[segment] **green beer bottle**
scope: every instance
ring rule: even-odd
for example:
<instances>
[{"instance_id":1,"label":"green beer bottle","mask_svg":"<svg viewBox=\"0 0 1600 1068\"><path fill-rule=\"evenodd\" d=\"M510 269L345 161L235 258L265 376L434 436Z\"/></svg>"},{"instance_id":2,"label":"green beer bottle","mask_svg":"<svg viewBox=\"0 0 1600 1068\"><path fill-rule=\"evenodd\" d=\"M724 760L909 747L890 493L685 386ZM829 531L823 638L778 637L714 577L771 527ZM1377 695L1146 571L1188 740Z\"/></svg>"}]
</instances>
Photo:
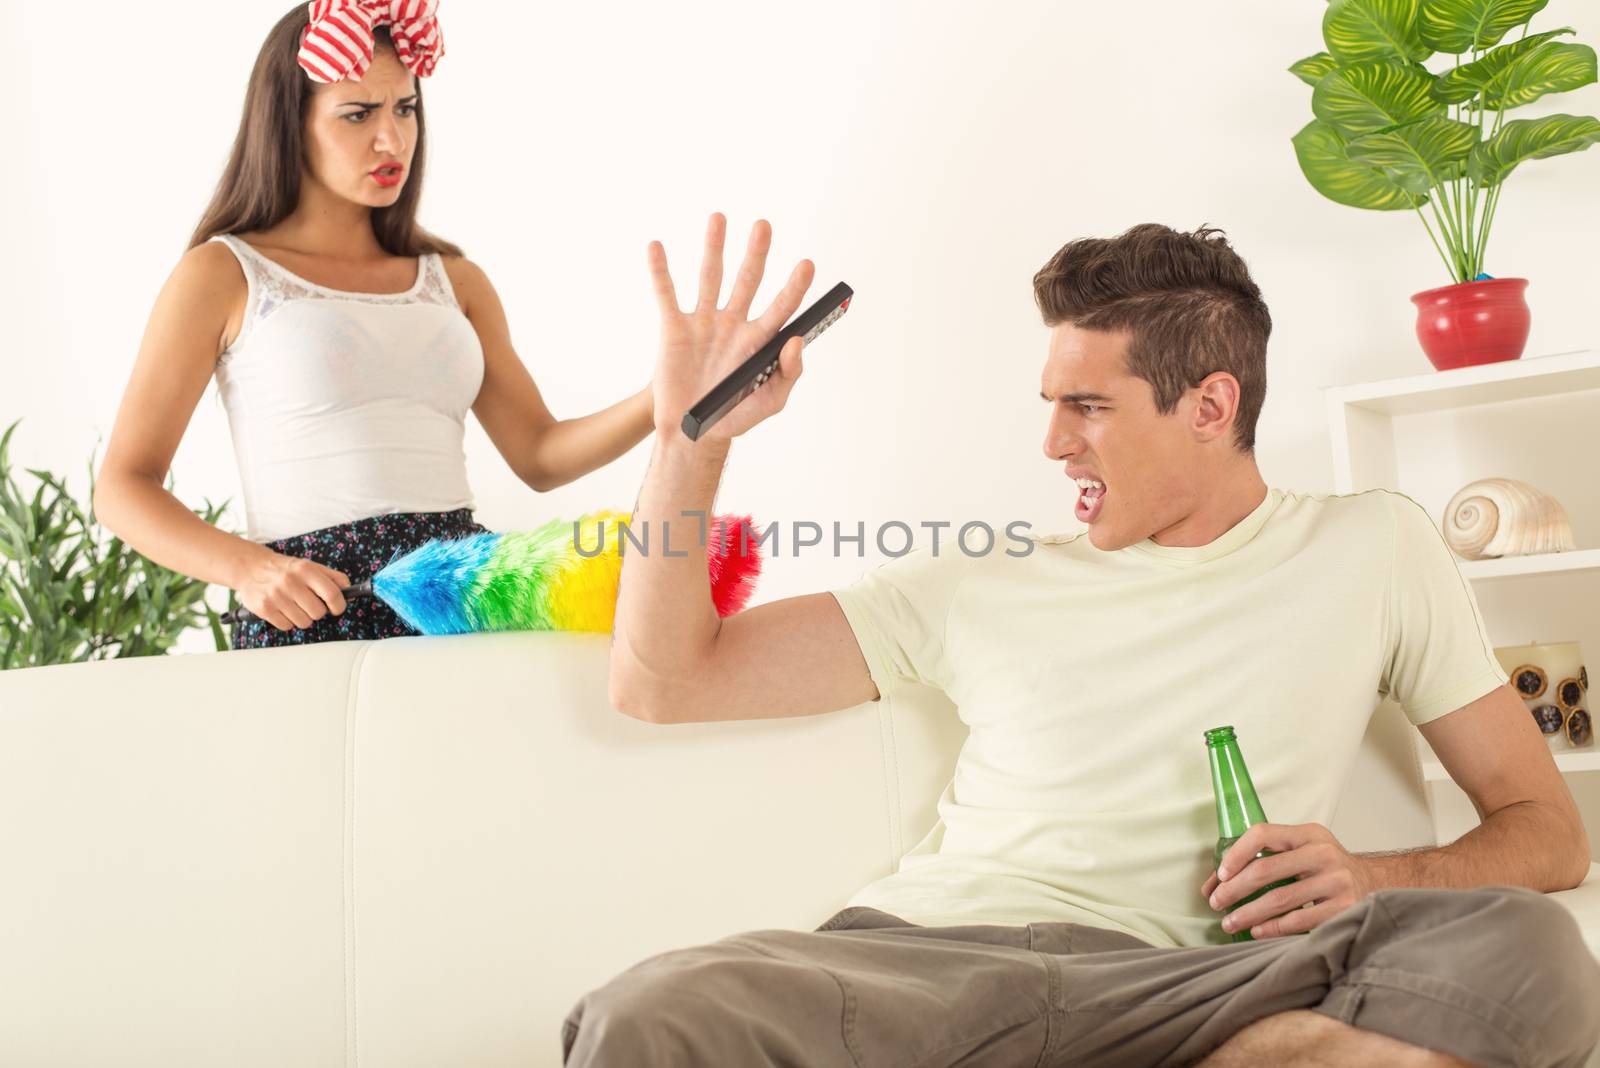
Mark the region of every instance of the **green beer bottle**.
<instances>
[{"instance_id":1,"label":"green beer bottle","mask_svg":"<svg viewBox=\"0 0 1600 1068\"><path fill-rule=\"evenodd\" d=\"M1219 836L1214 853L1214 865L1219 864L1224 855L1251 825L1267 821L1231 725L1204 731L1215 798ZM1296 880L1292 877L1266 885L1228 908L1229 913L1275 888L1292 883ZM1230 935L1233 942L1253 941L1250 929L1246 927ZM1273 851L1263 850L1256 854L1257 858L1273 855Z\"/></svg>"}]
</instances>

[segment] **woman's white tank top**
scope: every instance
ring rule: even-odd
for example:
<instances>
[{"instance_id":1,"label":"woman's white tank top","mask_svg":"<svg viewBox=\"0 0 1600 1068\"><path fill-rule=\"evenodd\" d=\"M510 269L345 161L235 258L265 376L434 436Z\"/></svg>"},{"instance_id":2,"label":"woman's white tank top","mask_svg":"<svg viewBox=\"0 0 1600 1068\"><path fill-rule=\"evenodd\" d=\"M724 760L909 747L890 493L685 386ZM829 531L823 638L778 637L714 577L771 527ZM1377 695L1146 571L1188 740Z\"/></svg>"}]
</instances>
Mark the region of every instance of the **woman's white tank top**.
<instances>
[{"instance_id":1,"label":"woman's white tank top","mask_svg":"<svg viewBox=\"0 0 1600 1068\"><path fill-rule=\"evenodd\" d=\"M239 335L221 356L214 372L230 427L241 479L249 540L262 543L360 519L399 512L438 512L473 507L463 448L465 419L484 379L483 352L475 330L460 309L438 253L419 256L416 282L404 293L378 294L337 291L300 278L232 234L212 237L225 243L239 259L248 283L248 302Z\"/></svg>"}]
</instances>

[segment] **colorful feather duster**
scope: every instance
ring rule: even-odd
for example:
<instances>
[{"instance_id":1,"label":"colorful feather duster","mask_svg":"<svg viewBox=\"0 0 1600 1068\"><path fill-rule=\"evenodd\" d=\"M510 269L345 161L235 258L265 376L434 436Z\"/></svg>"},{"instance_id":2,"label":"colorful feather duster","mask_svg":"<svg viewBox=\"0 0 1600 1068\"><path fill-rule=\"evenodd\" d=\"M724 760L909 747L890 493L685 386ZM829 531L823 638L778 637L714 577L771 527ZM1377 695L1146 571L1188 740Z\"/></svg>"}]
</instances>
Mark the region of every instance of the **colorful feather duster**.
<instances>
[{"instance_id":1,"label":"colorful feather duster","mask_svg":"<svg viewBox=\"0 0 1600 1068\"><path fill-rule=\"evenodd\" d=\"M622 527L630 523L630 512L600 511L581 516L576 525L555 519L533 531L483 534L457 539L435 540L391 560L372 580L373 591L410 625L426 635L515 630L611 631L623 552L662 552L637 533L624 551ZM742 609L753 593L760 570L758 535L749 516L711 516L706 547L708 580L718 616L728 616Z\"/></svg>"},{"instance_id":2,"label":"colorful feather duster","mask_svg":"<svg viewBox=\"0 0 1600 1068\"><path fill-rule=\"evenodd\" d=\"M429 635L518 630L607 631L612 629L623 552L663 552L654 528L623 535L632 514L608 510L585 514L574 523L557 518L530 532L485 533L456 539L434 539L413 550L399 552L367 582L345 590L346 597L377 596L417 631ZM720 515L709 518L706 547L708 580L715 610L724 617L742 610L753 593L761 568L758 534L749 516ZM674 537L673 555L687 551L684 542L698 543L697 528L693 537ZM257 618L242 608L223 616L224 623Z\"/></svg>"}]
</instances>

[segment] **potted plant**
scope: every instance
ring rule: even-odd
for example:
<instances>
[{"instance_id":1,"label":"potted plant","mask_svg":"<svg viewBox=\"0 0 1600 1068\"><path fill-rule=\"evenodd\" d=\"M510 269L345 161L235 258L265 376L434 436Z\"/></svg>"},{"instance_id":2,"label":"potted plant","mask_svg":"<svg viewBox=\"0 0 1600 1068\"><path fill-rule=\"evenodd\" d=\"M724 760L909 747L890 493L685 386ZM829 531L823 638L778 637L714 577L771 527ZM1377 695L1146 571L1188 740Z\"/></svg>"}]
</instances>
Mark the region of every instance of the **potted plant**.
<instances>
[{"instance_id":1,"label":"potted plant","mask_svg":"<svg viewBox=\"0 0 1600 1068\"><path fill-rule=\"evenodd\" d=\"M1596 52L1586 45L1558 40L1576 31L1569 27L1528 35L1528 22L1548 0L1330 0L1321 24L1326 49L1293 63L1288 70L1312 87L1313 119L1291 139L1303 173L1317 191L1340 204L1374 210L1415 210L1444 262L1452 283L1415 294L1418 340L1437 370L1520 358L1530 328L1525 278L1495 277L1482 271L1491 225L1506 178L1524 161L1580 151L1600 140L1600 118L1563 114L1504 122L1505 112L1551 94L1596 82ZM1452 57L1434 73L1423 64L1437 52ZM1427 207L1437 226L1438 236L1422 208ZM1516 40L1504 40L1520 27Z\"/></svg>"},{"instance_id":2,"label":"potted plant","mask_svg":"<svg viewBox=\"0 0 1600 1068\"><path fill-rule=\"evenodd\" d=\"M167 653L185 629L208 625L218 651L229 648L216 611L204 601L208 584L153 563L104 530L92 517L92 508L74 499L61 478L47 471L28 469L39 484L31 498L20 489L11 472L8 449L15 422L0 437L0 670L82 661ZM213 525L228 505L208 502L199 516ZM88 501L93 499L94 461L90 456Z\"/></svg>"}]
</instances>

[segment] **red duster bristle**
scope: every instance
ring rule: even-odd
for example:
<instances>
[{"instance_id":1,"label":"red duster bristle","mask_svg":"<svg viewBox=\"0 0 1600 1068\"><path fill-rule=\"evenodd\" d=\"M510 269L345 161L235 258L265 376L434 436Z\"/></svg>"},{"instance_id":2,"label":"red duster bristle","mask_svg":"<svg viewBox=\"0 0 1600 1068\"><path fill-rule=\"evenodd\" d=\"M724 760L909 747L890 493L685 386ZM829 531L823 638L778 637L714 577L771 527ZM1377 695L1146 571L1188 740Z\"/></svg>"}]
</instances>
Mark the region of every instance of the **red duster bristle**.
<instances>
[{"instance_id":1,"label":"red duster bristle","mask_svg":"<svg viewBox=\"0 0 1600 1068\"><path fill-rule=\"evenodd\" d=\"M752 595L761 569L759 534L750 516L735 516L731 525L722 516L716 516L711 525L708 552L708 567L713 601L719 617L726 617L742 610Z\"/></svg>"}]
</instances>

